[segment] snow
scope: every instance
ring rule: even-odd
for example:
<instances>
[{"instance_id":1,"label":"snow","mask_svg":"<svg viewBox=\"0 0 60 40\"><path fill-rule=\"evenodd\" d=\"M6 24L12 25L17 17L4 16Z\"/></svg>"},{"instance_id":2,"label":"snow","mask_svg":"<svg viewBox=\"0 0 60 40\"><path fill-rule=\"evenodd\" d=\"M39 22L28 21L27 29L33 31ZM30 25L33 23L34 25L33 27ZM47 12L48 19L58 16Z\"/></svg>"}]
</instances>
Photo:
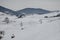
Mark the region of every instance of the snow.
<instances>
[{"instance_id":1,"label":"snow","mask_svg":"<svg viewBox=\"0 0 60 40\"><path fill-rule=\"evenodd\" d=\"M22 18L18 18L15 16L8 15L0 12L0 14L1 16L0 17L0 32L1 30L5 31L5 34L1 40L60 40L60 17L50 18L45 18L43 17L47 15L48 16L52 16L57 14L59 13L52 13L41 15L36 15L38 14L32 15L27 15L26 17ZM6 18L4 17L8 17L10 22L7 24L3 22L2 21ZM10 37L14 34L15 37L13 38ZM1 14L5 14L3 15L1 15ZM22 29L23 27L23 31Z\"/></svg>"}]
</instances>

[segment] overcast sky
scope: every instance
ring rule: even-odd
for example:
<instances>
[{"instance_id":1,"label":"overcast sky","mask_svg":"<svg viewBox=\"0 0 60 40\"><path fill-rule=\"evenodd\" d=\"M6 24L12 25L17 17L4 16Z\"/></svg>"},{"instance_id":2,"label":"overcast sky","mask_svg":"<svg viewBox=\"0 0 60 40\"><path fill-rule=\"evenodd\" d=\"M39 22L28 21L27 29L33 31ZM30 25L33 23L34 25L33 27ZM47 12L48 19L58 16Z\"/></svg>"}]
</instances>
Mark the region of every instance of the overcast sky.
<instances>
[{"instance_id":1,"label":"overcast sky","mask_svg":"<svg viewBox=\"0 0 60 40\"><path fill-rule=\"evenodd\" d=\"M59 10L60 8L60 0L0 0L0 6L3 6L10 9L15 10L19 10L25 8L41 8L49 10Z\"/></svg>"}]
</instances>

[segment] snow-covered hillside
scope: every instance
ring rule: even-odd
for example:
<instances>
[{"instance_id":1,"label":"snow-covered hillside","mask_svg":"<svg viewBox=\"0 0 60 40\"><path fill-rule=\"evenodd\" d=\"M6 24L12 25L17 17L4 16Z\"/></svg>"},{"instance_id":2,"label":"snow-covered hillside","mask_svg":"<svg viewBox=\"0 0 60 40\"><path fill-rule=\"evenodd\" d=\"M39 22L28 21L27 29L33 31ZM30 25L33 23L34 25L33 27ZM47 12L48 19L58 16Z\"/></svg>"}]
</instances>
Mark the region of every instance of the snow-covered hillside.
<instances>
[{"instance_id":1,"label":"snow-covered hillside","mask_svg":"<svg viewBox=\"0 0 60 40\"><path fill-rule=\"evenodd\" d=\"M4 34L2 39L0 40L60 40L60 17L51 17L57 15L58 14L60 13L52 13L41 15L36 15L38 14L32 15L28 15L22 18L18 18L15 16L8 15L0 12L0 31L4 31ZM8 21L9 20L7 24L7 21L4 19L7 17L8 17ZM48 18L43 18L46 16L48 16Z\"/></svg>"}]
</instances>

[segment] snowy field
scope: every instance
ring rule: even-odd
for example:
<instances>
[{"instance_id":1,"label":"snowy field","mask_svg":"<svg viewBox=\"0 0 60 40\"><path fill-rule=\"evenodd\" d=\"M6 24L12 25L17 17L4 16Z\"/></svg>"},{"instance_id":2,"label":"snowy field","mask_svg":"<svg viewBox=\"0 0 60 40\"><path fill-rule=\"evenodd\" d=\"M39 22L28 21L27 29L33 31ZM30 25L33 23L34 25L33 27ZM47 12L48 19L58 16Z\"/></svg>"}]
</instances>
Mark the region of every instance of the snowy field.
<instances>
[{"instance_id":1,"label":"snowy field","mask_svg":"<svg viewBox=\"0 0 60 40\"><path fill-rule=\"evenodd\" d=\"M36 15L38 14L26 16L22 18L18 18L15 16L13 16L6 14L0 12L0 31L4 31L4 35L1 35L4 37L0 40L60 40L60 17L54 17L44 18L44 16L53 16L59 14L57 13L52 13L41 15ZM6 17L8 17L8 19L6 22ZM7 21L8 21L8 22L7 23Z\"/></svg>"}]
</instances>

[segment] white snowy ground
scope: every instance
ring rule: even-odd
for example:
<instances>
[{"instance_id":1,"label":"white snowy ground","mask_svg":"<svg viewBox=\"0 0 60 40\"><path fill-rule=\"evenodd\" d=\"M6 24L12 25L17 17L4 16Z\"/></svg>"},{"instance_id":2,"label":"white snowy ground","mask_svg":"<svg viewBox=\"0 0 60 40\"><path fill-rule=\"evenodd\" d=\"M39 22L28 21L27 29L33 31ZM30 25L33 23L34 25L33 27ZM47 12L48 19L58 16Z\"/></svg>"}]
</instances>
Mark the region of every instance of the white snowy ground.
<instances>
[{"instance_id":1,"label":"white snowy ground","mask_svg":"<svg viewBox=\"0 0 60 40\"><path fill-rule=\"evenodd\" d=\"M44 18L45 15L52 16L57 14L59 13L53 13L42 15L35 15L37 14L33 15L27 16L23 18L18 18L15 16L8 15L0 12L0 25L0 30L6 31L5 32L5 34L1 40L60 40L60 17L50 18ZM6 16L7 17L8 17L10 22L7 24L3 22L2 22ZM16 36L13 38L10 37L14 34ZM23 30L20 28L25 28ZM1 15L1 14L5 14L3 15Z\"/></svg>"}]
</instances>

